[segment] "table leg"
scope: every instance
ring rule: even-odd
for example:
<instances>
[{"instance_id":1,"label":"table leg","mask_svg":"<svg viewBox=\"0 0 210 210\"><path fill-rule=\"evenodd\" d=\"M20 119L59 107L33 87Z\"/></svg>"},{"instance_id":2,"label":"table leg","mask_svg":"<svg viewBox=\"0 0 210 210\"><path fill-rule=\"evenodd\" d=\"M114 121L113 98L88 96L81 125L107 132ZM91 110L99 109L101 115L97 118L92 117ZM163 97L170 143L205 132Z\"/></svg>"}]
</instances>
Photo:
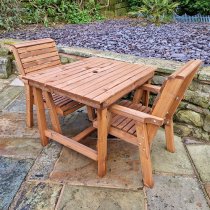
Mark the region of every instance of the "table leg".
<instances>
[{"instance_id":1,"label":"table leg","mask_svg":"<svg viewBox=\"0 0 210 210\"><path fill-rule=\"evenodd\" d=\"M47 126L45 112L44 104L42 94L42 90L37 88L33 87L33 91L34 97L37 113L37 117L38 125L41 141L42 146L46 146L48 143L48 139L45 135L45 131L47 128Z\"/></svg>"},{"instance_id":2,"label":"table leg","mask_svg":"<svg viewBox=\"0 0 210 210\"><path fill-rule=\"evenodd\" d=\"M101 178L102 177L106 174L106 168L107 150L107 109L102 109L104 110L99 109L98 111L97 109L97 113L98 129L98 140L97 144L98 156L98 174Z\"/></svg>"},{"instance_id":3,"label":"table leg","mask_svg":"<svg viewBox=\"0 0 210 210\"><path fill-rule=\"evenodd\" d=\"M61 129L58 117L58 114L57 114L55 106L51 93L47 92L48 91L43 91L44 96L46 101L47 106L49 110L51 121L53 128L56 132L61 133Z\"/></svg>"}]
</instances>

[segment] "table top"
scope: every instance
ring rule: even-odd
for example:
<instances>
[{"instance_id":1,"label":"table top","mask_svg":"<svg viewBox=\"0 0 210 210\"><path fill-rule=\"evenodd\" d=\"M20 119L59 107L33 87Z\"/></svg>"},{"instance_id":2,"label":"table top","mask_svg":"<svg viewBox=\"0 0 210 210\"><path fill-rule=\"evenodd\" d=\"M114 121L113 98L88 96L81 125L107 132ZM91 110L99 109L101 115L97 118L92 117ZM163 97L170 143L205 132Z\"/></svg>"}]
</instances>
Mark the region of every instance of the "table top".
<instances>
[{"instance_id":1,"label":"table top","mask_svg":"<svg viewBox=\"0 0 210 210\"><path fill-rule=\"evenodd\" d=\"M77 101L96 108L104 108L115 102L126 94L135 89L143 84L148 80L153 77L156 68L149 66L141 64L135 64L109 59L92 57L68 64L64 65L60 65L56 67L45 69L30 73L22 78L28 80L30 85L58 94L62 95L67 96Z\"/></svg>"}]
</instances>

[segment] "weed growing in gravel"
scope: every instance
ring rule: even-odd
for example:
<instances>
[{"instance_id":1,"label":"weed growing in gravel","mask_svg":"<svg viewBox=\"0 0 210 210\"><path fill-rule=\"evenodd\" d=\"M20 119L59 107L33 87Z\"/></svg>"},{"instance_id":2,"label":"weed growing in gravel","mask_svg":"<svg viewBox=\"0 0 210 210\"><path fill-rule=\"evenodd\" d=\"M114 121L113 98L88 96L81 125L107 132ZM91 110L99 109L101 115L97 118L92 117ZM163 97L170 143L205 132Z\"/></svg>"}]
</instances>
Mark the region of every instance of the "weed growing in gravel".
<instances>
[{"instance_id":1,"label":"weed growing in gravel","mask_svg":"<svg viewBox=\"0 0 210 210\"><path fill-rule=\"evenodd\" d=\"M158 25L161 23L167 22L170 21L176 8L178 7L179 3L173 2L170 0L142 0L143 5L140 8L140 12L149 20L157 25Z\"/></svg>"}]
</instances>

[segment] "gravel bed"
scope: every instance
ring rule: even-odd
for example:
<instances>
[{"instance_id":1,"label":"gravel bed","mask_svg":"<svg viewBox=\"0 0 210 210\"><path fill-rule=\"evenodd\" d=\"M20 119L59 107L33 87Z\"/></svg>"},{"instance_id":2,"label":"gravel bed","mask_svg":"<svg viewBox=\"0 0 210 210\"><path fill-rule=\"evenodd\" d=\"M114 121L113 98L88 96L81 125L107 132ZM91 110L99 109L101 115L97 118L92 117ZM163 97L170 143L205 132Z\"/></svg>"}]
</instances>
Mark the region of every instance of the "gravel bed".
<instances>
[{"instance_id":1,"label":"gravel bed","mask_svg":"<svg viewBox=\"0 0 210 210\"><path fill-rule=\"evenodd\" d=\"M120 53L130 54L142 57L153 57L181 61L198 58L203 60L206 64L210 64L210 24L196 23L174 23L162 25L158 27L152 24L146 26L142 26L140 21L133 19L135 20L109 20L102 22L78 25L67 25L57 28L42 28L23 30L8 33L0 34L0 38L34 39L50 37L56 40L57 44L69 46L75 46L103 50L107 50Z\"/></svg>"}]
</instances>

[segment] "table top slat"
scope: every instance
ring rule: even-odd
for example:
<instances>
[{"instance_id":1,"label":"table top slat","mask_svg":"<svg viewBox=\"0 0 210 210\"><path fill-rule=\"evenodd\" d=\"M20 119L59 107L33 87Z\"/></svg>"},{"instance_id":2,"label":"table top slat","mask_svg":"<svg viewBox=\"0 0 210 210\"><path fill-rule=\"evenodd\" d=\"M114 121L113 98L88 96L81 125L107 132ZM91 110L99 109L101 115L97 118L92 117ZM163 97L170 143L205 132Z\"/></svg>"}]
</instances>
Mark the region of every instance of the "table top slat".
<instances>
[{"instance_id":1,"label":"table top slat","mask_svg":"<svg viewBox=\"0 0 210 210\"><path fill-rule=\"evenodd\" d=\"M57 86L66 90L70 89L72 90L74 89L82 86L85 87L92 84L92 83L95 84L100 81L103 80L104 80L109 77L110 77L110 74L114 76L113 71L117 72L119 75L120 69L124 69L122 68L127 67L125 63L116 63L111 65L110 65L104 68L101 68L100 72L99 70L98 72L100 73L93 73L93 71L88 72L88 74L84 74L84 79L83 77L76 78L79 80L75 80L73 79L68 81L68 83L64 83L63 85L59 86Z\"/></svg>"}]
</instances>

